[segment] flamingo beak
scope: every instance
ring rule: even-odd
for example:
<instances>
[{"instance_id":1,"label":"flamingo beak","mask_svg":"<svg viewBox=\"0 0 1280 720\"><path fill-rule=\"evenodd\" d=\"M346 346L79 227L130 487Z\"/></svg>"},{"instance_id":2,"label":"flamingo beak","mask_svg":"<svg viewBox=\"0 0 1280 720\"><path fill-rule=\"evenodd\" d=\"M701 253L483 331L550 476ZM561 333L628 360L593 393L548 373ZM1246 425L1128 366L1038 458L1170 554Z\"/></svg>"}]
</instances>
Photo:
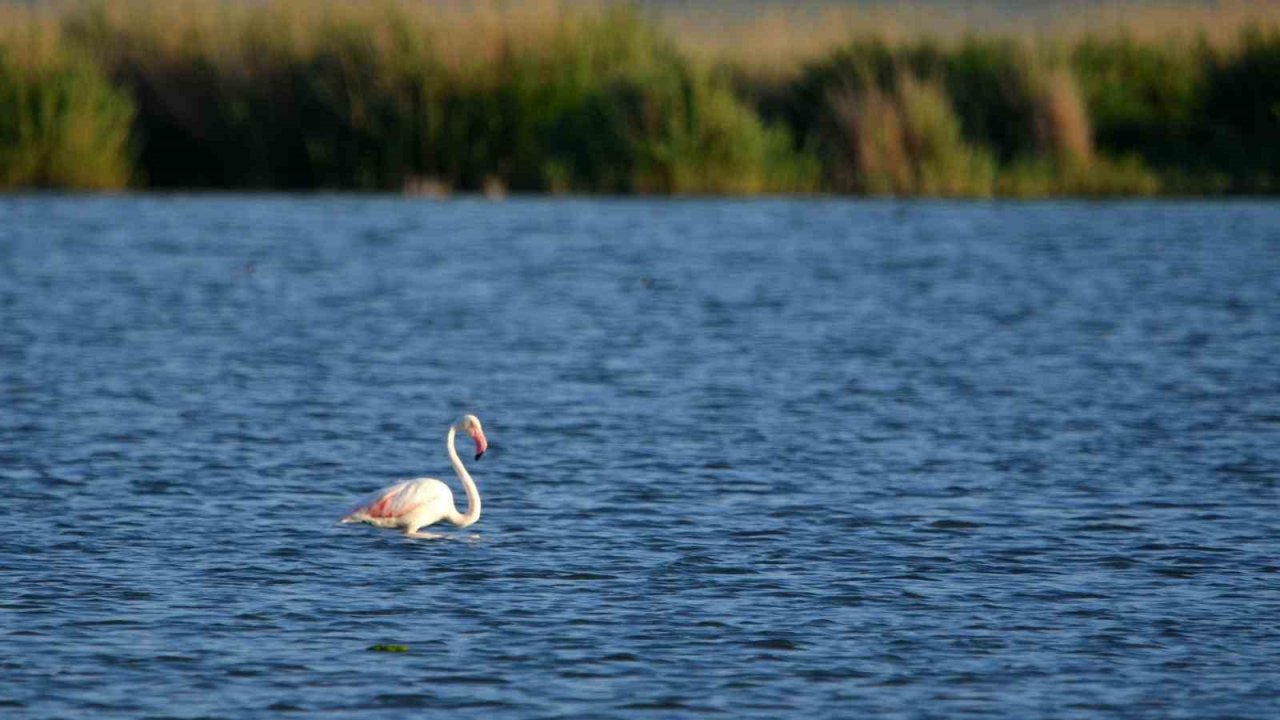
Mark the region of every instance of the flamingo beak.
<instances>
[{"instance_id":1,"label":"flamingo beak","mask_svg":"<svg viewBox=\"0 0 1280 720\"><path fill-rule=\"evenodd\" d=\"M486 451L487 449L487 441L482 431L472 431L471 436L476 446L475 460L479 460Z\"/></svg>"}]
</instances>

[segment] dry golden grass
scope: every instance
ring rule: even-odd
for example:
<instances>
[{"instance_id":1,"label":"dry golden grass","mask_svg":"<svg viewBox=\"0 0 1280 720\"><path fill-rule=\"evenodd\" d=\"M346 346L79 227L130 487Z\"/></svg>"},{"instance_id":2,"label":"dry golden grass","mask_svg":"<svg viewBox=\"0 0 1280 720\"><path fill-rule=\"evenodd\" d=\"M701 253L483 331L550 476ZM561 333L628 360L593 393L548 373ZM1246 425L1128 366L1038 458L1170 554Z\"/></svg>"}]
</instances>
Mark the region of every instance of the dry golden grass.
<instances>
[{"instance_id":1,"label":"dry golden grass","mask_svg":"<svg viewBox=\"0 0 1280 720\"><path fill-rule=\"evenodd\" d=\"M1043 154L1052 156L1061 163L1089 163L1093 156L1093 137L1087 111L1077 82L1073 74L1065 68L1058 67L1045 71L1039 87L1035 89L1035 106L1034 129L1037 142Z\"/></svg>"},{"instance_id":2,"label":"dry golden grass","mask_svg":"<svg viewBox=\"0 0 1280 720\"><path fill-rule=\"evenodd\" d=\"M874 86L864 91L845 89L836 92L829 98L832 114L832 145L845 156L835 167L834 180L840 191L880 194L902 193L909 190L913 184L907 155L906 138L895 99Z\"/></svg>"},{"instance_id":3,"label":"dry golden grass","mask_svg":"<svg viewBox=\"0 0 1280 720\"><path fill-rule=\"evenodd\" d=\"M790 3L782 0L744 5L706 1L667 6L642 6L688 57L708 63L728 63L758 76L783 76L854 38L877 37L893 43L910 43L926 38L948 41L967 36L1015 37L1037 45L1069 46L1085 36L1125 35L1141 41L1203 37L1212 44L1233 44L1243 28L1254 26L1280 27L1280 0L1209 0L1196 4L1146 0L1114 0L1082 8L1075 0L1027 1L1025 10L1011 11L1008 4L985 0L942 3L919 0L851 0L845 3ZM114 27L128 26L157 42L146 50L173 54L218 48L237 53L241 44L265 35L305 53L334 27L357 25L374 29L369 41L381 50L404 36L407 27L430 38L432 56L461 74L489 67L510 53L534 54L572 40L585 21L615 7L633 4L622 0L286 0L255 2L245 0L102 0L95 3ZM50 43L59 18L87 4L78 0L32 4L0 4L0 43L8 45L34 27L49 28L41 42Z\"/></svg>"},{"instance_id":4,"label":"dry golden grass","mask_svg":"<svg viewBox=\"0 0 1280 720\"><path fill-rule=\"evenodd\" d=\"M466 74L490 68L514 54L528 57L546 54L573 41L614 3L568 3L561 0L480 0L472 3L459 0L378 0L367 2L344 2L340 0L272 0L260 3L237 0L101 0L88 3L69 1L46 6L37 13L13 6L0 6L0 27L27 25L38 14L41 23L55 29L58 19L79 14L86 5L95 9L108 28L127 28L129 37L146 45L128 49L173 57L194 56L242 59L253 50L286 48L302 57L333 41L336 34L361 29L361 40L382 56L397 50L428 50L432 59L457 73ZM406 48L402 44L424 40L430 47ZM0 30L0 40L8 36Z\"/></svg>"},{"instance_id":5,"label":"dry golden grass","mask_svg":"<svg viewBox=\"0 0 1280 720\"><path fill-rule=\"evenodd\" d=\"M984 196L990 194L995 168L989 156L968 145L962 137L959 121L942 87L934 82L922 81L905 72L898 74L891 89L873 85L860 89L848 86L832 91L827 100L829 119L825 131L828 144L841 157L832 167L834 189L839 191L872 194L943 196Z\"/></svg>"},{"instance_id":6,"label":"dry golden grass","mask_svg":"<svg viewBox=\"0 0 1280 720\"><path fill-rule=\"evenodd\" d=\"M787 76L805 62L821 57L854 38L876 37L893 43L912 43L926 38L952 42L966 36L1011 37L1044 46L1069 46L1088 36L1126 36L1143 42L1184 41L1201 37L1214 45L1234 45L1243 29L1256 26L1280 27L1280 0L1210 0L1194 5L1148 0L1120 0L1083 6L1074 0L1048 0L1025 3L1027 9L1012 13L1006 4L980 0L945 3L904 0L892 3L871 1L817 6L794 5L780 1L764 4L759 12L747 13L731 4L695 3L681 10L657 15L659 21L686 54L701 61L735 65L758 77Z\"/></svg>"},{"instance_id":7,"label":"dry golden grass","mask_svg":"<svg viewBox=\"0 0 1280 720\"><path fill-rule=\"evenodd\" d=\"M61 49L61 35L59 29L60 13L49 7L38 5L0 5L0 48L4 49L10 60L23 65L38 64L56 56Z\"/></svg>"}]
</instances>

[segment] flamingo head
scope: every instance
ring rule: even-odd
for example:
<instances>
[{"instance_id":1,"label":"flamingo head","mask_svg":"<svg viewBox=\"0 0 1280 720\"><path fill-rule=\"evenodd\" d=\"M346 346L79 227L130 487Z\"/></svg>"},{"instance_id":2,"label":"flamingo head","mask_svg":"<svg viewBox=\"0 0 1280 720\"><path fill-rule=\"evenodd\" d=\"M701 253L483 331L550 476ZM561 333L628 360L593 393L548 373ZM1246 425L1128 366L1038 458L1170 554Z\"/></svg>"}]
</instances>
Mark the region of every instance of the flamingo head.
<instances>
[{"instance_id":1,"label":"flamingo head","mask_svg":"<svg viewBox=\"0 0 1280 720\"><path fill-rule=\"evenodd\" d=\"M468 414L459 420L455 427L467 433L472 439L476 447L475 459L478 461L487 449L487 443L480 420L473 414Z\"/></svg>"}]
</instances>

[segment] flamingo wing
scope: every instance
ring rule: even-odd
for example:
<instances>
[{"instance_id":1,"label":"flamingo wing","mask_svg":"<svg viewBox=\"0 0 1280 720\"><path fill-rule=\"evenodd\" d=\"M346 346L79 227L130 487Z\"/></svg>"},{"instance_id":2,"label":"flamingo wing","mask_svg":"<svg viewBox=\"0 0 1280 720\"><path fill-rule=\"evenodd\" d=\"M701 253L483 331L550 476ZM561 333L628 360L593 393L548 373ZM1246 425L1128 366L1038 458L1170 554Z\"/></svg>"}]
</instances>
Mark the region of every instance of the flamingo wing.
<instances>
[{"instance_id":1,"label":"flamingo wing","mask_svg":"<svg viewBox=\"0 0 1280 720\"><path fill-rule=\"evenodd\" d=\"M375 519L387 519L396 518L409 513L434 500L439 493L438 489L443 484L427 479L404 481L378 491L361 500L348 516L362 515Z\"/></svg>"}]
</instances>

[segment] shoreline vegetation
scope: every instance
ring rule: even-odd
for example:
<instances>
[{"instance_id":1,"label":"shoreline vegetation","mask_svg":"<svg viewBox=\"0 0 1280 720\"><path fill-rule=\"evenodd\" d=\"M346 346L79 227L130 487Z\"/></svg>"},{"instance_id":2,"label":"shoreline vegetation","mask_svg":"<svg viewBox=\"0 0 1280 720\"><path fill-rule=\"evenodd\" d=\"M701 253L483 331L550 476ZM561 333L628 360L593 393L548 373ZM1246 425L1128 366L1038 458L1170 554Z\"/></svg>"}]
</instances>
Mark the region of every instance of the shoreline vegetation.
<instances>
[{"instance_id":1,"label":"shoreline vegetation","mask_svg":"<svg viewBox=\"0 0 1280 720\"><path fill-rule=\"evenodd\" d=\"M940 197L1007 197L1262 194L1280 193L1280 2L1211 2L1209 10L1130 7L1122 14L1099 4L1097 26L1073 16L1040 13L1021 26L1007 14L949 20L928 2L878 3L803 13L739 14L588 1L374 2L110 0L0 6L0 189L379 190L431 195L465 192L696 194L824 193Z\"/></svg>"}]
</instances>

